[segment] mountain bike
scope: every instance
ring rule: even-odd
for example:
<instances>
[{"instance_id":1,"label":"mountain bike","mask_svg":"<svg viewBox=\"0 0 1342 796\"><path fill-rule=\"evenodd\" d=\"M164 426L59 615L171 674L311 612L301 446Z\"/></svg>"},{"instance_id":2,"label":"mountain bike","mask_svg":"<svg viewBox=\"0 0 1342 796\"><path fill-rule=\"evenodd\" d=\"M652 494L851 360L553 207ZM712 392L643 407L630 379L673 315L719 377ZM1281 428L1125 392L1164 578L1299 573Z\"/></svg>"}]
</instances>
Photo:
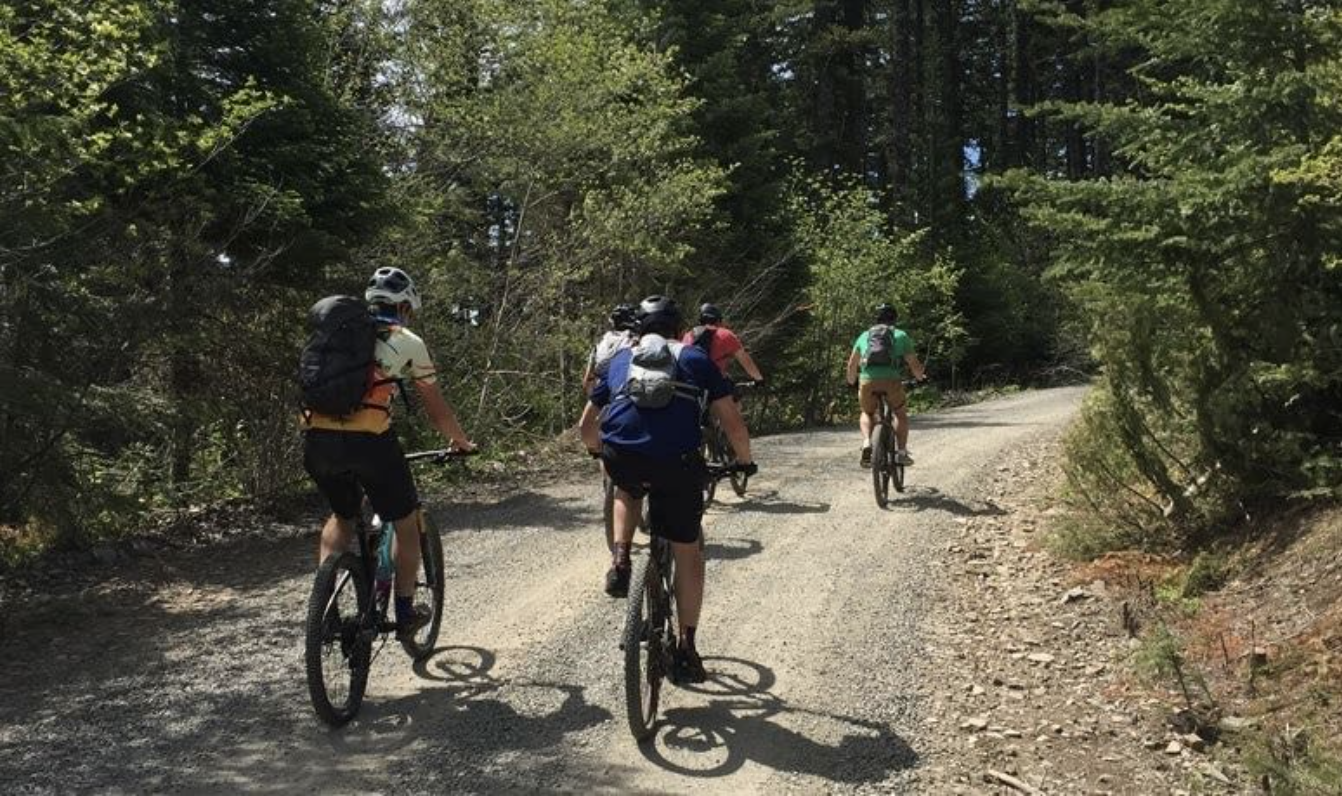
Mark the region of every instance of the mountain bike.
<instances>
[{"instance_id":1,"label":"mountain bike","mask_svg":"<svg viewBox=\"0 0 1342 796\"><path fill-rule=\"evenodd\" d=\"M702 450L704 459L711 467L729 465L734 459L733 450L725 432L715 416L705 409L703 428L703 443ZM736 472L729 477L733 490L738 497L746 494L749 476L742 472ZM715 496L717 479L709 479L705 489L705 505L710 504ZM754 381L734 382L738 395L746 392L757 386Z\"/></svg>"},{"instance_id":2,"label":"mountain bike","mask_svg":"<svg viewBox=\"0 0 1342 796\"><path fill-rule=\"evenodd\" d=\"M677 647L677 622L674 597L675 565L672 543L654 534L648 546L648 553L640 566L635 567L628 594L627 613L620 644L624 654L624 674L628 721L632 734L640 743L651 737L654 731L662 683L672 669L674 653ZM708 466L708 477L711 482L747 473L746 465L733 464ZM701 532L699 541L702 550L703 536Z\"/></svg>"},{"instance_id":3,"label":"mountain bike","mask_svg":"<svg viewBox=\"0 0 1342 796\"><path fill-rule=\"evenodd\" d=\"M876 504L883 509L889 505L889 491L892 481L896 492L904 492L905 466L899 462L897 454L897 441L894 425L894 409L890 406L884 391L872 391L879 403L878 414L878 424L873 430L871 436L871 468ZM901 382L907 391L920 383L917 379L910 379Z\"/></svg>"},{"instance_id":4,"label":"mountain bike","mask_svg":"<svg viewBox=\"0 0 1342 796\"><path fill-rule=\"evenodd\" d=\"M318 568L308 605L305 646L305 662L309 695L319 719L336 728L355 717L362 703L372 662L381 650L373 651L373 642L396 631L396 621L387 617L393 591L390 580L378 578L378 568L389 569L393 526L371 514L367 505L356 523L354 549L328 556ZM420 563L413 600L417 611L428 609L429 619L414 635L400 640L405 652L417 662L433 653L442 621L444 594L444 557L440 533L426 512L420 512ZM405 458L412 463L441 464L473 454L454 450L436 450L407 454Z\"/></svg>"}]
</instances>

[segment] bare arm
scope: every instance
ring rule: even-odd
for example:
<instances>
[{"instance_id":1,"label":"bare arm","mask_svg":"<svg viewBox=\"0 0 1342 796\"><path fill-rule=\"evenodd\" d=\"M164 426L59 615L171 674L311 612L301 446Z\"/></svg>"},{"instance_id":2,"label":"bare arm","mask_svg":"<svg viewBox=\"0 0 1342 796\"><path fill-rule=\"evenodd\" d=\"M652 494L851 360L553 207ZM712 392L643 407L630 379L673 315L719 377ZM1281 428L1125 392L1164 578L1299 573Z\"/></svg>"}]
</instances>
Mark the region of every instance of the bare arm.
<instances>
[{"instance_id":1,"label":"bare arm","mask_svg":"<svg viewBox=\"0 0 1342 796\"><path fill-rule=\"evenodd\" d=\"M415 381L416 389L428 417L435 429L455 447L464 451L474 450L475 446L467 437L459 422L453 409L447 402L437 384L433 382Z\"/></svg>"},{"instance_id":2,"label":"bare arm","mask_svg":"<svg viewBox=\"0 0 1342 796\"><path fill-rule=\"evenodd\" d=\"M710 406L710 410L718 421L732 446L737 463L749 463L753 461L748 431L738 405L730 395L714 401Z\"/></svg>"},{"instance_id":3,"label":"bare arm","mask_svg":"<svg viewBox=\"0 0 1342 796\"><path fill-rule=\"evenodd\" d=\"M855 348L850 353L846 366L846 383L851 385L856 384L859 374L860 356Z\"/></svg>"},{"instance_id":4,"label":"bare arm","mask_svg":"<svg viewBox=\"0 0 1342 796\"><path fill-rule=\"evenodd\" d=\"M760 382L764 381L764 376L748 352L747 352L744 347L737 350L734 355L735 360L739 363L750 378L755 381Z\"/></svg>"},{"instance_id":5,"label":"bare arm","mask_svg":"<svg viewBox=\"0 0 1342 796\"><path fill-rule=\"evenodd\" d=\"M917 380L924 380L926 376L924 367L915 353L910 352L904 356L904 360Z\"/></svg>"},{"instance_id":6,"label":"bare arm","mask_svg":"<svg viewBox=\"0 0 1342 796\"><path fill-rule=\"evenodd\" d=\"M600 410L590 400L585 406L579 422L579 433L583 443L589 451L595 452L601 449L600 431L598 421Z\"/></svg>"}]
</instances>

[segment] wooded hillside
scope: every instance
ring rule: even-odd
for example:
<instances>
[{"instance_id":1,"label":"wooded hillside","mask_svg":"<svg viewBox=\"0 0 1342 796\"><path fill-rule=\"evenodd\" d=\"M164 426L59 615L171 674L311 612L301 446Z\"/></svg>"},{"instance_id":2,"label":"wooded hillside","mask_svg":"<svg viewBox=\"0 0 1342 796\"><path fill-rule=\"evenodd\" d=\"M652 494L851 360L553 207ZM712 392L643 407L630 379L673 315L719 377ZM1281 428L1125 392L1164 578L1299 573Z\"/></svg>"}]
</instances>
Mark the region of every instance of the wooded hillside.
<instances>
[{"instance_id":1,"label":"wooded hillside","mask_svg":"<svg viewBox=\"0 0 1342 796\"><path fill-rule=\"evenodd\" d=\"M1071 451L1076 492L1140 541L1201 533L1252 501L1337 496L1342 469L1342 12L1327 0L836 0L832 2L475 0L106 0L92 4L20 0L0 6L0 525L8 557L49 544L72 545L144 525L158 513L232 497L271 498L301 485L292 376L307 307L324 294L359 292L373 267L397 264L418 279L427 301L419 324L468 431L500 454L556 435L576 419L585 354L613 303L653 292L720 303L772 382L753 420L772 427L827 421L850 410L839 366L877 299L893 300L942 388L1049 380L1066 371L1101 375Z\"/></svg>"}]
</instances>

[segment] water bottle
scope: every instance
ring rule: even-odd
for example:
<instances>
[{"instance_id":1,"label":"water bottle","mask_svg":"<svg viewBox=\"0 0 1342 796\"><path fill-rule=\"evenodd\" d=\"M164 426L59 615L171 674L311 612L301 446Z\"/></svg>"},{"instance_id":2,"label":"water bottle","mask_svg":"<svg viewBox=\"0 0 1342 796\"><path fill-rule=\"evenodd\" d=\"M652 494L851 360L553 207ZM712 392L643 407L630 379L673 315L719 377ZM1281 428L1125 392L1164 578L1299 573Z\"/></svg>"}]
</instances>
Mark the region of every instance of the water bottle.
<instances>
[{"instance_id":1,"label":"water bottle","mask_svg":"<svg viewBox=\"0 0 1342 796\"><path fill-rule=\"evenodd\" d=\"M394 530L390 524L382 522L380 518L374 517L374 527L378 530L374 584L376 597L379 605L385 605L389 600L392 586L393 572L391 556L391 543Z\"/></svg>"}]
</instances>

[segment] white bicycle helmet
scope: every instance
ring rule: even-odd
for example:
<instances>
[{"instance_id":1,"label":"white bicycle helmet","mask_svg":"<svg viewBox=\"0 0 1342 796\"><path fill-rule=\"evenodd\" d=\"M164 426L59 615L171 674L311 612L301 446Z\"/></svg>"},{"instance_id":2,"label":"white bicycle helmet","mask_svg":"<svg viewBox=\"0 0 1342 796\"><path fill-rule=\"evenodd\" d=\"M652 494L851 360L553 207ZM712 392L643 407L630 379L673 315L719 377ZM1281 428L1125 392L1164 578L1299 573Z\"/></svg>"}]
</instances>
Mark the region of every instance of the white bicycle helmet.
<instances>
[{"instance_id":1,"label":"white bicycle helmet","mask_svg":"<svg viewBox=\"0 0 1342 796\"><path fill-rule=\"evenodd\" d=\"M409 302L413 310L418 311L422 306L421 298L410 276L400 269L393 267L381 267L376 270L370 279L365 294L365 300L371 304L396 305Z\"/></svg>"}]
</instances>

